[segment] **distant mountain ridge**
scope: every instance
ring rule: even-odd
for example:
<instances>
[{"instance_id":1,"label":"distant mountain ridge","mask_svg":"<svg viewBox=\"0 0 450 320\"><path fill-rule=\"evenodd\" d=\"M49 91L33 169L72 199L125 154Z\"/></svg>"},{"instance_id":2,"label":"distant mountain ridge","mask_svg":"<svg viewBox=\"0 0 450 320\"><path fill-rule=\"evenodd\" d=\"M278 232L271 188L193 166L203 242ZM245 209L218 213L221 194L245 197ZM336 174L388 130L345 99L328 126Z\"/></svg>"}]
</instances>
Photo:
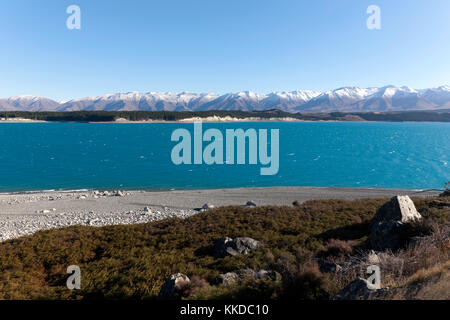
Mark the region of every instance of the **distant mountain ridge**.
<instances>
[{"instance_id":1,"label":"distant mountain ridge","mask_svg":"<svg viewBox=\"0 0 450 320\"><path fill-rule=\"evenodd\" d=\"M267 94L259 94L248 91L219 95L212 93L163 93L153 92L143 93L135 92L110 94L76 99L63 103L42 97L29 95L0 99L0 111L94 111L98 110L113 111L194 111L217 110L241 110L245 111L277 109L289 112L377 112L450 109L450 86L418 90L407 87L386 86L379 88L369 88L345 87L323 92L303 90L288 92L275 92Z\"/></svg>"}]
</instances>

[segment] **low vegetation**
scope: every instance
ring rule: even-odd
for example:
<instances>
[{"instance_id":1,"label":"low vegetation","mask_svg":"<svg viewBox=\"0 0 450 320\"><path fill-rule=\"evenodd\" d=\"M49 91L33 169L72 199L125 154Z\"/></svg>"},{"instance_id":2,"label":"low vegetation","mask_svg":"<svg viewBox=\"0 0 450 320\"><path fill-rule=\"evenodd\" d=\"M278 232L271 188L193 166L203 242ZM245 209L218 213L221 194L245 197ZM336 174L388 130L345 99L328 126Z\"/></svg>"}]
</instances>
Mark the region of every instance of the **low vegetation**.
<instances>
[{"instance_id":1,"label":"low vegetation","mask_svg":"<svg viewBox=\"0 0 450 320\"><path fill-rule=\"evenodd\" d=\"M366 199L354 201L334 200L310 201L290 207L224 207L200 213L185 220L176 218L144 224L126 226L90 227L79 226L38 232L34 235L0 243L0 299L156 299L166 277L180 271L191 278L191 282L180 287L180 298L197 299L329 299L357 276L365 276L364 262L370 248L368 240L368 226L377 209L389 199ZM430 292L447 290L442 281L448 281L450 244L447 229L450 222L449 198L413 199L424 220L423 225L411 227L407 237L424 236L426 241L406 245L396 252L386 252L381 263L383 274L383 284L398 289L389 291L387 298L405 299L412 296L429 297ZM249 254L215 259L212 254L215 241L223 236L234 237L247 236L263 242L265 246ZM234 271L243 268L276 270L276 276L257 280L249 278L233 286L211 285L218 274ZM66 287L66 270L69 265L79 265L82 272L82 289L70 291ZM321 273L317 260L324 259L347 266L340 273Z\"/></svg>"}]
</instances>

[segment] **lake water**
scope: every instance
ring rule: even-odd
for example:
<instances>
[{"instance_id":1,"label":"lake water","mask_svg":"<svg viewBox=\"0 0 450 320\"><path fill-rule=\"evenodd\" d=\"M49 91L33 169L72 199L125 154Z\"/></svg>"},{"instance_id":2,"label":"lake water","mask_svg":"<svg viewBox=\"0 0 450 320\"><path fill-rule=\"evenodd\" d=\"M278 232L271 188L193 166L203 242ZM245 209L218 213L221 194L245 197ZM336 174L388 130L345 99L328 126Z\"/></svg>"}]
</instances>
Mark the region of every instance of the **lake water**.
<instances>
[{"instance_id":1,"label":"lake water","mask_svg":"<svg viewBox=\"0 0 450 320\"><path fill-rule=\"evenodd\" d=\"M450 180L450 123L311 122L285 123L272 122L268 123L215 123L203 124L204 129L215 128L220 130L241 128L270 129L279 129L280 139L280 158L278 175L260 176L260 165L174 165L171 160L171 151L175 144L170 138L174 129L185 128L193 132L193 124L166 123L162 124L103 124L81 123L0 123L0 191L10 191L95 188L102 189L178 189L280 186L324 186L428 189L435 188L442 189L445 182Z\"/></svg>"}]
</instances>

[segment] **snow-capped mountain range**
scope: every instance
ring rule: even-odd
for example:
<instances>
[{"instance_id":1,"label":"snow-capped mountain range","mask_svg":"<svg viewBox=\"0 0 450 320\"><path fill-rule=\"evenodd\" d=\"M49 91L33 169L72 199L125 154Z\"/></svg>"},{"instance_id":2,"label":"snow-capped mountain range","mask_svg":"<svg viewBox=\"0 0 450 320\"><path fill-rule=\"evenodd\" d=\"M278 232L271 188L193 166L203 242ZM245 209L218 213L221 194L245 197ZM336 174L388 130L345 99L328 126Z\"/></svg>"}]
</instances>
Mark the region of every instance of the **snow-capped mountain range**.
<instances>
[{"instance_id":1,"label":"snow-capped mountain range","mask_svg":"<svg viewBox=\"0 0 450 320\"><path fill-rule=\"evenodd\" d=\"M111 94L75 99L67 102L61 103L46 98L29 95L0 99L0 111L78 111L83 110L132 111L136 110L149 111L173 111L232 110L259 110L278 109L290 112L382 112L397 111L450 109L450 86L444 86L436 88L418 90L407 87L386 86L379 88L368 88L346 87L324 92L307 91L277 92L266 94L259 94L247 91L219 95L211 93L159 93L155 92L143 93L136 92Z\"/></svg>"}]
</instances>

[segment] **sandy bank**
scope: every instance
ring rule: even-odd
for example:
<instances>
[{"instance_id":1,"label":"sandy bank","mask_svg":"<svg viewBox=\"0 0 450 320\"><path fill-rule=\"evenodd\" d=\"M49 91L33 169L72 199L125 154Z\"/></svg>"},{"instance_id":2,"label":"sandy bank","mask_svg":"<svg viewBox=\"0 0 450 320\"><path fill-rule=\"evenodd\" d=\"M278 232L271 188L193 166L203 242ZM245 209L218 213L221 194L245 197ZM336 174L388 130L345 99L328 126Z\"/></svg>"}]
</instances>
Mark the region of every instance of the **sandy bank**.
<instances>
[{"instance_id":1,"label":"sandy bank","mask_svg":"<svg viewBox=\"0 0 450 320\"><path fill-rule=\"evenodd\" d=\"M36 120L23 118L7 118L9 119L4 118L0 118L0 123L42 123L47 121Z\"/></svg>"},{"instance_id":2,"label":"sandy bank","mask_svg":"<svg viewBox=\"0 0 450 320\"><path fill-rule=\"evenodd\" d=\"M250 117L244 118L240 118L228 116L223 117L215 116L210 116L208 117L194 117L182 119L175 121L158 120L154 120L148 119L150 120L134 121L128 120L124 118L119 118L112 122L104 122L107 123L183 123L206 122L216 123L219 122L305 122L302 120L290 117L276 118L277 117L271 118Z\"/></svg>"}]
</instances>

